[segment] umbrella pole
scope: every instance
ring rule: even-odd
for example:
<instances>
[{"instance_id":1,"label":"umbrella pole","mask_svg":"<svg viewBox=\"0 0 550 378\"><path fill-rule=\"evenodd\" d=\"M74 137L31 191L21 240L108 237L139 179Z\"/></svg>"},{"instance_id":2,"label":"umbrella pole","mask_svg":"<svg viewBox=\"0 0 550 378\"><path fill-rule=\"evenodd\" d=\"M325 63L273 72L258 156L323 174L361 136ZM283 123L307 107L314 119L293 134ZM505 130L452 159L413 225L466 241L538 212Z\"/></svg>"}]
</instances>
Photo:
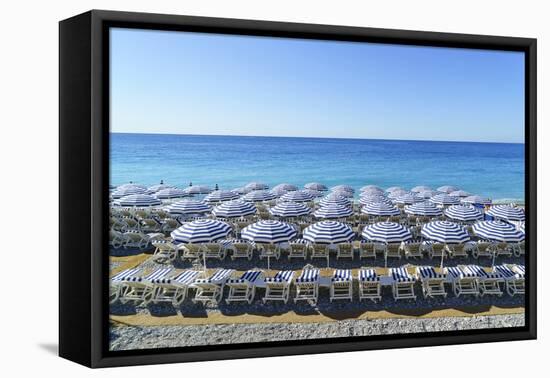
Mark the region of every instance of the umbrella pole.
<instances>
[{"instance_id":1,"label":"umbrella pole","mask_svg":"<svg viewBox=\"0 0 550 378\"><path fill-rule=\"evenodd\" d=\"M442 253L440 265L440 269L442 270L443 269L444 259L446 249L444 248L443 247Z\"/></svg>"},{"instance_id":2,"label":"umbrella pole","mask_svg":"<svg viewBox=\"0 0 550 378\"><path fill-rule=\"evenodd\" d=\"M269 272L270 270L270 257L268 254L267 259L267 266Z\"/></svg>"}]
</instances>

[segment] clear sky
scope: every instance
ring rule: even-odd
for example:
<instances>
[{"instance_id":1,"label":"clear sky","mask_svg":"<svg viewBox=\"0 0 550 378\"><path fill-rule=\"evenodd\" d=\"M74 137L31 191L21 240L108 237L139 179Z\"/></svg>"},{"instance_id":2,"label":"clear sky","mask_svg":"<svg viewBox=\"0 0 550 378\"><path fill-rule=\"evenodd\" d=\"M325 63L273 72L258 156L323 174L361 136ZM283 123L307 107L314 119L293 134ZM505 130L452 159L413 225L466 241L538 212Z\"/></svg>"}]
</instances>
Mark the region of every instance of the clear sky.
<instances>
[{"instance_id":1,"label":"clear sky","mask_svg":"<svg viewBox=\"0 0 550 378\"><path fill-rule=\"evenodd\" d=\"M112 29L111 34L111 132L319 137L509 142L524 142L524 53L325 41L120 29Z\"/></svg>"}]
</instances>

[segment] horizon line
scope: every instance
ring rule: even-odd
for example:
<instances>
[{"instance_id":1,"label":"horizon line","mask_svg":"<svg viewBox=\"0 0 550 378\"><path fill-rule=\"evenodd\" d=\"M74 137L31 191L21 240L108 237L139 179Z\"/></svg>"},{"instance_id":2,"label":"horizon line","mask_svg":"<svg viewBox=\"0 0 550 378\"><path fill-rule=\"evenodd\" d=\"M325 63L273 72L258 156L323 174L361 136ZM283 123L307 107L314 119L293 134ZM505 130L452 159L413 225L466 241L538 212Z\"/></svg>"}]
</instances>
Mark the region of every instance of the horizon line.
<instances>
[{"instance_id":1,"label":"horizon line","mask_svg":"<svg viewBox=\"0 0 550 378\"><path fill-rule=\"evenodd\" d=\"M265 138L291 138L314 139L330 139L353 140L363 140L386 141L399 141L422 142L460 143L476 143L499 144L525 144L525 141L519 142L491 141L456 140L440 140L418 139L381 138L344 137L302 136L292 136L270 135L256 135L222 134L187 134L189 133L180 134L168 132L118 132L108 131L113 134L129 134L152 135L162 135L185 136L202 136L225 137L236 137Z\"/></svg>"}]
</instances>

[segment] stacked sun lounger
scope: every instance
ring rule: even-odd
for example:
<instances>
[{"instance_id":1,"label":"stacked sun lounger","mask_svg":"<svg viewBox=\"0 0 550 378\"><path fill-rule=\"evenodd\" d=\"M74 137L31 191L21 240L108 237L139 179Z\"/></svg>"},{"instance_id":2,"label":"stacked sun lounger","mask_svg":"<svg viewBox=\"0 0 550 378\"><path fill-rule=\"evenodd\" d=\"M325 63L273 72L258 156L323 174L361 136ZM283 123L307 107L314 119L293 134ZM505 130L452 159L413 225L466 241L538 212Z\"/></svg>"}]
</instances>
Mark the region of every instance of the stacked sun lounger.
<instances>
[{"instance_id":1,"label":"stacked sun lounger","mask_svg":"<svg viewBox=\"0 0 550 378\"><path fill-rule=\"evenodd\" d=\"M313 304L316 304L318 299L319 286L320 270L315 268L304 268L299 277L295 279L296 293L294 300L296 302L301 300L305 300Z\"/></svg>"},{"instance_id":2,"label":"stacked sun lounger","mask_svg":"<svg viewBox=\"0 0 550 378\"><path fill-rule=\"evenodd\" d=\"M420 280L422 285L423 294L425 298L428 297L441 296L446 297L447 295L444 284L445 283L446 275L441 273L436 272L435 268L431 266L420 266L416 268L416 273Z\"/></svg>"},{"instance_id":3,"label":"stacked sun lounger","mask_svg":"<svg viewBox=\"0 0 550 378\"><path fill-rule=\"evenodd\" d=\"M217 303L221 300L223 293L223 289L227 281L233 273L234 269L219 269L206 278L199 278L193 283L193 287L196 288L196 293L193 302L202 302L204 303L209 302Z\"/></svg>"},{"instance_id":4,"label":"stacked sun lounger","mask_svg":"<svg viewBox=\"0 0 550 378\"><path fill-rule=\"evenodd\" d=\"M268 301L282 301L286 304L288 302L290 290L291 283L295 273L291 269L286 271L279 271L272 277L266 277L264 280L266 288L265 295L262 302L266 303Z\"/></svg>"},{"instance_id":5,"label":"stacked sun lounger","mask_svg":"<svg viewBox=\"0 0 550 378\"><path fill-rule=\"evenodd\" d=\"M498 265L493 268L493 271L499 273L504 281L507 293L511 296L518 294L525 294L525 270L523 266L514 265L510 266L504 265Z\"/></svg>"},{"instance_id":6,"label":"stacked sun lounger","mask_svg":"<svg viewBox=\"0 0 550 378\"><path fill-rule=\"evenodd\" d=\"M362 268L358 271L359 294L359 299L369 299L376 303L377 300L381 300L381 289L380 278L374 269Z\"/></svg>"},{"instance_id":7,"label":"stacked sun lounger","mask_svg":"<svg viewBox=\"0 0 550 378\"><path fill-rule=\"evenodd\" d=\"M413 275L409 274L406 267L401 267L397 268L389 268L389 275L392 280L392 289L394 300L405 299L416 299L416 295L414 293L414 286L416 279Z\"/></svg>"},{"instance_id":8,"label":"stacked sun lounger","mask_svg":"<svg viewBox=\"0 0 550 378\"><path fill-rule=\"evenodd\" d=\"M227 280L226 284L229 288L229 293L225 303L244 301L250 304L253 300L255 295L256 285L264 279L264 275L262 271L256 270L250 270L245 272L238 278L231 278Z\"/></svg>"},{"instance_id":9,"label":"stacked sun lounger","mask_svg":"<svg viewBox=\"0 0 550 378\"><path fill-rule=\"evenodd\" d=\"M351 301L353 298L353 284L352 271L349 269L336 269L331 277L330 294L330 301L341 299L347 299Z\"/></svg>"}]
</instances>

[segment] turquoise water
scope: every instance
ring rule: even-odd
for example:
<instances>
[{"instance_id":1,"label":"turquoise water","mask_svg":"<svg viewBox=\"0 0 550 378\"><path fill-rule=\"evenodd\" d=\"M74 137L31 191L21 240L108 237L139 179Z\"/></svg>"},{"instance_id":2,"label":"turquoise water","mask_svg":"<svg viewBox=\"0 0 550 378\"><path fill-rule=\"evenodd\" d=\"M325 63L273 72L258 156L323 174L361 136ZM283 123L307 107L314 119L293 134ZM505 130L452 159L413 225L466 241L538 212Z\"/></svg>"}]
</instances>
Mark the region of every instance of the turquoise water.
<instances>
[{"instance_id":1,"label":"turquoise water","mask_svg":"<svg viewBox=\"0 0 550 378\"><path fill-rule=\"evenodd\" d=\"M221 189L231 189L242 186L251 181L260 181L272 186L285 182L301 186L309 182L320 182L330 187L339 184L348 184L358 189L364 185L373 184L385 188L391 186L401 186L408 189L417 185L427 185L435 188L442 185L454 185L472 193L489 197L495 200L524 202L524 144L452 142L379 140L269 137L138 134L111 133L111 184L117 185L131 181L147 185L157 184L161 181L185 188L189 183L213 186L217 183Z\"/></svg>"}]
</instances>

